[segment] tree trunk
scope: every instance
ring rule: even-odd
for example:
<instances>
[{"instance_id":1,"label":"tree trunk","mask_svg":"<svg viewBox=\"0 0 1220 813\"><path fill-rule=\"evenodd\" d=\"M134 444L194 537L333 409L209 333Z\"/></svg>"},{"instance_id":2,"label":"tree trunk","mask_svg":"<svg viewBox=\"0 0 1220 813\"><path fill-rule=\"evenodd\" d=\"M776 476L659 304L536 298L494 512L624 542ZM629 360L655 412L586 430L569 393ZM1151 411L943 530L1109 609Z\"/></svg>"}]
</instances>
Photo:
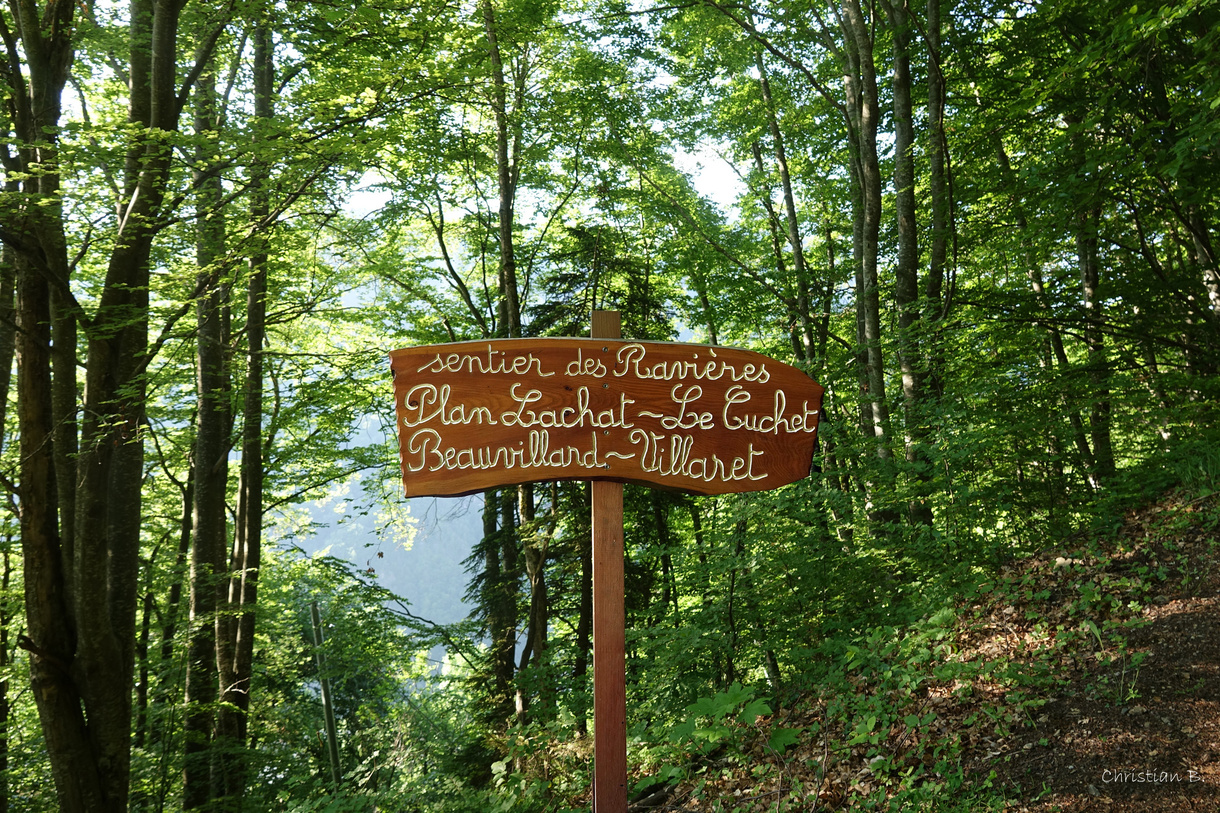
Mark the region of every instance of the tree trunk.
<instances>
[{"instance_id":1,"label":"tree trunk","mask_svg":"<svg viewBox=\"0 0 1220 813\"><path fill-rule=\"evenodd\" d=\"M8 425L8 411L10 390L12 382L12 367L15 355L16 329L15 292L17 268L17 259L12 248L7 245L0 245L0 453L3 452L6 436L5 431ZM10 180L5 186L4 192L11 197L20 193L19 184Z\"/></svg>"},{"instance_id":2,"label":"tree trunk","mask_svg":"<svg viewBox=\"0 0 1220 813\"><path fill-rule=\"evenodd\" d=\"M1076 236L1078 263L1082 283L1083 305L1085 312L1085 341L1088 349L1087 364L1092 391L1090 401L1090 432L1095 462L1095 475L1101 484L1111 479L1116 471L1111 440L1111 409L1109 383L1109 365L1104 338L1105 317L1100 292L1101 283L1097 233L1099 212L1093 211L1080 216Z\"/></svg>"},{"instance_id":3,"label":"tree trunk","mask_svg":"<svg viewBox=\"0 0 1220 813\"><path fill-rule=\"evenodd\" d=\"M73 491L61 494L68 442L63 432L74 430L75 424L57 424L55 406L69 387L63 376L71 348L63 332L69 270L59 190L57 136L63 91L73 52L71 37L74 4L59 4L43 14L34 2L18 2L9 7L19 22L20 46L8 39L9 58L4 69L18 142L18 163L26 175L23 207L6 226L23 247L17 262L17 304L18 414L21 436L21 520L27 631L19 643L30 652L31 688L39 711L61 811L124 811L129 767L131 649L134 637L136 563L129 515L108 517L103 509L111 499L130 496L130 489L107 489L114 457L130 464L133 454L111 455L106 448L118 437L103 438L96 421L80 460L89 517L100 520L82 532ZM94 375L88 405L114 411L115 388L97 391L104 382ZM110 327L106 286L96 322L100 335ZM108 366L109 359L92 358L95 369ZM131 476L130 466L119 465L122 476ZM140 472L133 478L138 491Z\"/></svg>"},{"instance_id":4,"label":"tree trunk","mask_svg":"<svg viewBox=\"0 0 1220 813\"><path fill-rule=\"evenodd\" d=\"M928 171L928 197L930 216L930 232L928 244L928 270L925 280L926 307L925 314L927 349L927 385L933 398L940 399L944 393L943 367L944 361L938 334L938 324L946 316L947 298L951 301L952 289L946 295L945 282L949 246L952 235L952 207L947 144L944 123L946 90L941 55L942 32L941 13L941 0L927 0L926 42L928 49L927 149Z\"/></svg>"},{"instance_id":5,"label":"tree trunk","mask_svg":"<svg viewBox=\"0 0 1220 813\"><path fill-rule=\"evenodd\" d=\"M928 453L926 362L920 347L923 335L918 278L919 265L918 228L915 190L914 125L910 63L911 15L906 0L895 0L884 3L893 31L894 64L892 82L895 141L894 178L898 244L895 268L895 304L898 311L897 346L903 393L903 414L905 429L905 458L910 470L913 497L908 504L908 515L913 525L931 526L933 521L931 505L931 464Z\"/></svg>"},{"instance_id":6,"label":"tree trunk","mask_svg":"<svg viewBox=\"0 0 1220 813\"><path fill-rule=\"evenodd\" d=\"M498 205L499 277L499 298L498 335L505 337L520 337L521 327L513 233L514 210L517 175L516 152L519 148L519 139L512 133L518 128L510 120L508 90L499 38L500 33L492 0L482 0L481 4L492 72L491 103L496 129L496 164L499 199ZM524 70L517 81L524 82Z\"/></svg>"},{"instance_id":7,"label":"tree trunk","mask_svg":"<svg viewBox=\"0 0 1220 813\"><path fill-rule=\"evenodd\" d=\"M217 629L227 586L225 553L228 541L227 494L231 420L229 404L230 381L226 354L227 340L223 317L225 289L219 282L218 267L224 255L225 226L220 207L223 194L219 177L208 170L216 159L212 146L216 129L214 78L210 71L202 77L196 96L195 127L201 147L197 150L195 179L198 190L196 263L197 267L197 400L193 476L193 542L190 573L190 650L186 674L183 809L196 809L209 805L214 794L215 733L216 701L218 697Z\"/></svg>"},{"instance_id":8,"label":"tree trunk","mask_svg":"<svg viewBox=\"0 0 1220 813\"><path fill-rule=\"evenodd\" d=\"M592 546L591 527L588 533L581 532L578 536L578 543L580 547L580 568L579 605L575 638L576 652L572 674L573 682L582 687L589 672L591 646L593 602L592 597ZM575 512L576 517L591 517L592 508L590 483L577 483L577 487L581 496L582 510ZM577 721L578 729L581 733L587 733L587 720L583 717Z\"/></svg>"},{"instance_id":9,"label":"tree trunk","mask_svg":"<svg viewBox=\"0 0 1220 813\"><path fill-rule=\"evenodd\" d=\"M545 569L547 558L549 535L536 526L534 484L526 484L518 487L517 491L521 533L521 546L526 578L529 585L530 602L526 622L526 638L517 672L522 672L532 664L542 666L548 638L547 634L549 601ZM518 724L524 724L531 700L526 690L518 685L516 692L516 710Z\"/></svg>"},{"instance_id":10,"label":"tree trunk","mask_svg":"<svg viewBox=\"0 0 1220 813\"><path fill-rule=\"evenodd\" d=\"M138 134L128 153L117 231L93 314L87 316L71 294L56 148L62 94L73 52L74 3L58 3L39 10L37 3L20 0L10 5L19 39L6 38L9 58L3 66L24 174L21 223L15 223L22 255L18 263L18 393L22 438L22 525L28 637L21 644L31 652L31 684L42 722L60 806L64 813L122 811L127 809L132 709L131 698L138 584L143 450L141 436L148 343L149 263L172 153L166 134L178 126L176 43L180 3L162 0L132 4L129 119ZM84 398L77 394L76 325L87 325ZM73 420L81 402L79 425Z\"/></svg>"},{"instance_id":11,"label":"tree trunk","mask_svg":"<svg viewBox=\"0 0 1220 813\"><path fill-rule=\"evenodd\" d=\"M265 363L270 225L270 173L266 161L257 156L251 170L250 230L255 236L254 251L249 258L246 315L246 372L243 390L241 455L236 530L228 567L227 591L223 599L225 611L217 626L221 705L218 720L219 763L222 767L222 810L240 810L248 779L247 736L252 677L258 577L261 564L265 442L263 430ZM256 122L267 122L273 117L274 69L270 12L264 9L255 25L253 63L254 113Z\"/></svg>"},{"instance_id":12,"label":"tree trunk","mask_svg":"<svg viewBox=\"0 0 1220 813\"><path fill-rule=\"evenodd\" d=\"M843 0L841 7L845 65L845 104L854 191L853 199L857 328L857 365L861 391L860 416L861 430L877 460L864 476L869 517L887 535L899 517L890 504L894 480L889 408L886 394L878 270L879 235L882 212L882 186L877 141L880 112L871 28L857 0Z\"/></svg>"},{"instance_id":13,"label":"tree trunk","mask_svg":"<svg viewBox=\"0 0 1220 813\"><path fill-rule=\"evenodd\" d=\"M0 813L8 813L9 805L8 743L11 707L9 697L10 639L9 630L13 617L7 597L12 573L9 553L12 543L11 535L5 535L3 555L3 570L0 576ZM10 394L11 375L15 352L15 293L16 267L14 254L8 245L0 246L0 453L3 453L6 435L8 399ZM19 191L15 182L8 182L5 189L10 195Z\"/></svg>"},{"instance_id":14,"label":"tree trunk","mask_svg":"<svg viewBox=\"0 0 1220 813\"><path fill-rule=\"evenodd\" d=\"M815 334L810 307L809 281L791 177L789 171L784 139L779 124L765 61L760 50L756 56L760 77L760 85L768 127L772 137L776 162L779 173L784 203L786 235L792 254L796 293L794 308L798 321L801 340L801 351L797 356L806 361L812 361L816 346Z\"/></svg>"},{"instance_id":15,"label":"tree trunk","mask_svg":"<svg viewBox=\"0 0 1220 813\"><path fill-rule=\"evenodd\" d=\"M766 211L777 277L780 285L788 278L787 265L784 255L783 246L784 241L780 232L780 222L772 201L769 181L763 189L759 191L759 198ZM800 322L800 318L795 297L784 297L783 303L787 311L788 323L787 327L794 356L800 360L806 360L806 349L797 327ZM760 179L765 179L768 173L763 163L760 144L756 140L752 145L752 151L755 161L755 166ZM705 292L700 298L705 310L710 310ZM709 328L709 333L715 332Z\"/></svg>"},{"instance_id":16,"label":"tree trunk","mask_svg":"<svg viewBox=\"0 0 1220 813\"><path fill-rule=\"evenodd\" d=\"M515 555L514 541L504 542L504 536L515 537L513 500L510 491L493 489L484 492L483 537L480 543L483 565L480 600L487 625L490 642L489 660L490 676L489 696L490 704L489 713L491 722L500 726L512 719L514 706L513 682L515 675L516 611L517 587L515 579L511 578L512 566L504 557Z\"/></svg>"},{"instance_id":17,"label":"tree trunk","mask_svg":"<svg viewBox=\"0 0 1220 813\"><path fill-rule=\"evenodd\" d=\"M857 0L843 0L843 29L848 68L844 76L851 145L853 176L858 189L857 234L857 305L863 350L866 360L867 396L869 425L865 431L873 439L877 456L884 462L892 458L881 336L878 267L879 236L882 211L882 189L877 137L880 114L871 30Z\"/></svg>"}]
</instances>

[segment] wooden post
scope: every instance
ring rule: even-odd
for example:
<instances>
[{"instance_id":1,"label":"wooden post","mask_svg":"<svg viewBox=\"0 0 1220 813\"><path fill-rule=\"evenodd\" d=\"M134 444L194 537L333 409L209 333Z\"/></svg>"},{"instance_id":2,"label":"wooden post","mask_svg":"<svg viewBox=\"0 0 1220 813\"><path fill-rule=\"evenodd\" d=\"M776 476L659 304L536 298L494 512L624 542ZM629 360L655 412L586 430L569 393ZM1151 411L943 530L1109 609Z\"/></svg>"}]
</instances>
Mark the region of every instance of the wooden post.
<instances>
[{"instance_id":1,"label":"wooden post","mask_svg":"<svg viewBox=\"0 0 1220 813\"><path fill-rule=\"evenodd\" d=\"M593 311L590 338L493 339L402 349L391 353L404 489L406 496L459 496L506 485L553 480L592 480L594 735L593 809L598 813L627 813L623 492L623 481L707 495L769 490L809 476L824 389L800 370L748 350L701 345L623 340L619 312Z\"/></svg>"},{"instance_id":2,"label":"wooden post","mask_svg":"<svg viewBox=\"0 0 1220 813\"><path fill-rule=\"evenodd\" d=\"M594 762L593 813L627 813L627 798L625 666L625 614L623 514L623 484L595 481L591 484L592 500L594 714ZM616 339L621 338L621 317L618 311L593 311L590 337Z\"/></svg>"}]
</instances>

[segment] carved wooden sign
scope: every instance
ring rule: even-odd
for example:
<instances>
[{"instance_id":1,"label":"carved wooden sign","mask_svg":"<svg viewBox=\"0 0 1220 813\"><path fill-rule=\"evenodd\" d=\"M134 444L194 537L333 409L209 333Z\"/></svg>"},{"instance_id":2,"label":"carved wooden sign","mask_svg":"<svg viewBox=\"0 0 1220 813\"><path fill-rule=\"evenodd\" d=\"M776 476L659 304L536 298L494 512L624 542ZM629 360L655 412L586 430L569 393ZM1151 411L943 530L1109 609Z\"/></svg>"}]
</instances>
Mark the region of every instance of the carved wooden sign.
<instances>
[{"instance_id":1,"label":"carved wooden sign","mask_svg":"<svg viewBox=\"0 0 1220 813\"><path fill-rule=\"evenodd\" d=\"M391 352L405 496L454 496L524 482L573 479L636 482L701 494L719 494L770 489L804 478L810 471L824 389L796 368L751 351L690 344L571 338L494 339L417 347Z\"/></svg>"}]
</instances>

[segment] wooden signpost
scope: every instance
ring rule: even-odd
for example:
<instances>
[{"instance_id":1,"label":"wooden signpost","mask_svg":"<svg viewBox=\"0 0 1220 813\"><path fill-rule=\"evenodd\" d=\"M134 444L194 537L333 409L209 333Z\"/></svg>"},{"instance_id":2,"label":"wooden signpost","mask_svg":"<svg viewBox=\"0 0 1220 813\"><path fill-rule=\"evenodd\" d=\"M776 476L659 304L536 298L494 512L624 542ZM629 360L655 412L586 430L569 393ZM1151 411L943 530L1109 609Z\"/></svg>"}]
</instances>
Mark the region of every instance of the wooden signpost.
<instances>
[{"instance_id":1,"label":"wooden signpost","mask_svg":"<svg viewBox=\"0 0 1220 813\"><path fill-rule=\"evenodd\" d=\"M539 481L592 480L594 703L594 813L625 813L627 805L622 483L632 482L706 495L773 489L806 477L811 469L823 388L798 369L751 351L702 345L621 341L618 312L594 311L590 338L501 339L415 347L390 353L405 496L458 496L496 487Z\"/></svg>"}]
</instances>

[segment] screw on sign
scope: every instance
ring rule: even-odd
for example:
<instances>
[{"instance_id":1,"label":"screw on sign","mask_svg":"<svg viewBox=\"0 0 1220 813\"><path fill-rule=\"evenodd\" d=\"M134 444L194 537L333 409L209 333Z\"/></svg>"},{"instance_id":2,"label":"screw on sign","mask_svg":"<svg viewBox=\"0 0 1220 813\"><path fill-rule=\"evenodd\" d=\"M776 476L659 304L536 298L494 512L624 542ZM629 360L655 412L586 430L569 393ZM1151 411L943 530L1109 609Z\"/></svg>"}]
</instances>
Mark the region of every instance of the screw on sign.
<instances>
[{"instance_id":1,"label":"screw on sign","mask_svg":"<svg viewBox=\"0 0 1220 813\"><path fill-rule=\"evenodd\" d=\"M752 351L703 345L621 340L618 312L594 311L591 338L500 339L414 347L390 353L405 496L456 496L530 481L593 480L595 812L618 813L626 809L622 484L629 482L705 495L768 490L808 476L816 443L823 388L798 369Z\"/></svg>"}]
</instances>

